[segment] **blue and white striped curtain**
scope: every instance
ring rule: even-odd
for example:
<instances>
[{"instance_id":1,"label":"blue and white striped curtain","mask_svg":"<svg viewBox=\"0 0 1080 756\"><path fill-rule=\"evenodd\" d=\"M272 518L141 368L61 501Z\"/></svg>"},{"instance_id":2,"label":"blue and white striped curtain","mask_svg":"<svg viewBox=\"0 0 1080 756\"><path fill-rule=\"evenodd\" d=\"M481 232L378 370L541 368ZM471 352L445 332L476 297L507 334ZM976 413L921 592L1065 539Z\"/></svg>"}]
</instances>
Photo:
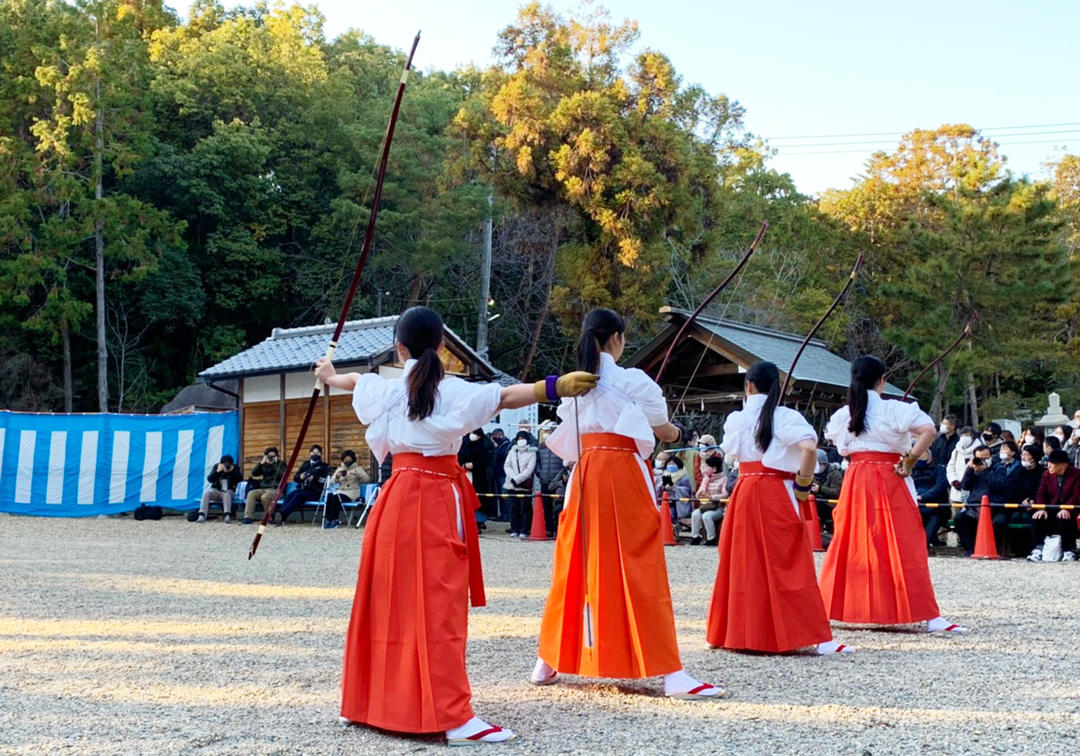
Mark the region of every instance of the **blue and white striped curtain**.
<instances>
[{"instance_id":1,"label":"blue and white striped curtain","mask_svg":"<svg viewBox=\"0 0 1080 756\"><path fill-rule=\"evenodd\" d=\"M206 475L223 454L238 455L238 412L177 415L63 414L41 414L0 411L0 512L46 516L79 517L130 511L142 504L181 509L195 508L206 485Z\"/></svg>"}]
</instances>

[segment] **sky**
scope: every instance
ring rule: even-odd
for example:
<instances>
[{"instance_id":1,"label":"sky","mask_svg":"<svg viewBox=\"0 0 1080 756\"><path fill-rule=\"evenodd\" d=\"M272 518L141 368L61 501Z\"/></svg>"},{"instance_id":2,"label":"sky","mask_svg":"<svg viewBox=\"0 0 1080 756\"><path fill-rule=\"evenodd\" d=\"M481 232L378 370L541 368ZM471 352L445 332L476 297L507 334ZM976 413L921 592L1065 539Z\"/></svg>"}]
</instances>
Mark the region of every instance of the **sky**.
<instances>
[{"instance_id":1,"label":"sky","mask_svg":"<svg viewBox=\"0 0 1080 756\"><path fill-rule=\"evenodd\" d=\"M654 48L668 56L686 84L694 83L738 101L746 110L744 126L779 151L769 164L780 172L790 173L800 191L814 195L830 188L849 188L873 151L894 149L902 133L915 128L931 129L946 123L969 123L998 143L1012 173L1047 179L1046 163L1066 153L1080 154L1080 70L1073 53L1080 24L1080 3L1073 0L979 0L909 0L905 2L767 1L733 3L725 0L610 0L603 4L616 22L626 18L638 21L640 34L636 49ZM509 0L394 0L317 0L329 39L352 27L363 30L380 43L405 50L419 28L423 32L414 63L418 68L448 70L464 64L490 65L497 32L514 20L519 3ZM578 1L550 0L547 4L570 14L582 7ZM189 4L172 2L183 18ZM248 3L223 2L228 7Z\"/></svg>"}]
</instances>

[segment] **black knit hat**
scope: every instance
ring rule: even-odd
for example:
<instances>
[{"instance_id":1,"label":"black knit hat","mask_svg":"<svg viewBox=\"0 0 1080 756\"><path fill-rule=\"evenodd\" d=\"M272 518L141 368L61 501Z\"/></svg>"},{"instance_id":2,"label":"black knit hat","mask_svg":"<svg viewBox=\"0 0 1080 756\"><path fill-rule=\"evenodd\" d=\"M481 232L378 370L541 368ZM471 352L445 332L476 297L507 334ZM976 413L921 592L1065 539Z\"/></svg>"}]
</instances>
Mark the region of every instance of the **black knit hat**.
<instances>
[{"instance_id":1,"label":"black knit hat","mask_svg":"<svg viewBox=\"0 0 1080 756\"><path fill-rule=\"evenodd\" d=\"M1047 458L1049 463L1060 464L1064 463L1066 464L1070 463L1070 459L1068 453L1060 449L1056 449L1051 451Z\"/></svg>"}]
</instances>

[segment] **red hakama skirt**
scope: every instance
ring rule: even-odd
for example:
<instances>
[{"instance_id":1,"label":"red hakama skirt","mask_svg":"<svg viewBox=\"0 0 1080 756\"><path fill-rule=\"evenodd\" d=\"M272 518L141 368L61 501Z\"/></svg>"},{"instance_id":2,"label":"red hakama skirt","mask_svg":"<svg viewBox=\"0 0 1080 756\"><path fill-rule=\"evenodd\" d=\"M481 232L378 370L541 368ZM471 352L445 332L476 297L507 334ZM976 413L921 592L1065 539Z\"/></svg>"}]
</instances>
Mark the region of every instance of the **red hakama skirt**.
<instances>
[{"instance_id":1,"label":"red hakama skirt","mask_svg":"<svg viewBox=\"0 0 1080 756\"><path fill-rule=\"evenodd\" d=\"M760 462L741 462L737 482L723 520L719 544L720 559L707 620L707 642L725 648L780 653L830 640L832 636L819 591L812 553L803 522L795 510L784 481L795 478L793 474L767 468Z\"/></svg>"},{"instance_id":2,"label":"red hakama skirt","mask_svg":"<svg viewBox=\"0 0 1080 756\"><path fill-rule=\"evenodd\" d=\"M559 672L593 677L638 678L667 674L681 669L662 538L661 517L633 439L612 433L589 433L582 436L582 454L567 487L567 498L560 520L555 551L552 583L542 619L538 656ZM586 631L586 610L591 624L591 642Z\"/></svg>"},{"instance_id":3,"label":"red hakama skirt","mask_svg":"<svg viewBox=\"0 0 1080 756\"><path fill-rule=\"evenodd\" d=\"M821 592L828 616L836 621L887 625L913 623L940 616L930 578L925 534L919 512L906 481L892 470L900 459L896 453L864 452L852 454L833 516L834 535L826 554L820 580Z\"/></svg>"},{"instance_id":4,"label":"red hakama skirt","mask_svg":"<svg viewBox=\"0 0 1080 756\"><path fill-rule=\"evenodd\" d=\"M347 720L389 730L414 733L439 732L462 725L473 716L465 659L469 594L475 607L485 603L474 510L480 506L476 494L454 456L428 457L413 453L395 454L393 475L382 488L364 532L356 592L346 641L341 714ZM466 538L459 537L459 516ZM455 490L460 494L460 515Z\"/></svg>"}]
</instances>

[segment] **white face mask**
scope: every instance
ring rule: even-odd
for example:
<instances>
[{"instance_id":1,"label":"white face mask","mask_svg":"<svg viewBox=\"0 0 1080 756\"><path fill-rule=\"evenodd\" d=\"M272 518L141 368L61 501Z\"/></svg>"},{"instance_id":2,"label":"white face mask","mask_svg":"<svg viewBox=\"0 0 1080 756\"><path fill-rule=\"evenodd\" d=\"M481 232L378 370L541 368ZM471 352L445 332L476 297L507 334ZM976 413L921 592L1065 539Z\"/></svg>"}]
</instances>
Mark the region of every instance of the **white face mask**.
<instances>
[{"instance_id":1,"label":"white face mask","mask_svg":"<svg viewBox=\"0 0 1080 756\"><path fill-rule=\"evenodd\" d=\"M1037 463L1033 460L1022 461L1023 467L1027 469L1033 469Z\"/></svg>"},{"instance_id":2,"label":"white face mask","mask_svg":"<svg viewBox=\"0 0 1080 756\"><path fill-rule=\"evenodd\" d=\"M945 434L949 433L950 427L944 422L942 422L939 427L940 433Z\"/></svg>"},{"instance_id":3,"label":"white face mask","mask_svg":"<svg viewBox=\"0 0 1080 756\"><path fill-rule=\"evenodd\" d=\"M1011 461L1012 457L1011 455L1003 452L999 454L999 458L1003 463L1007 463Z\"/></svg>"},{"instance_id":4,"label":"white face mask","mask_svg":"<svg viewBox=\"0 0 1080 756\"><path fill-rule=\"evenodd\" d=\"M664 469L664 464L661 460L658 460L654 461L654 469L658 471L660 471Z\"/></svg>"},{"instance_id":5,"label":"white face mask","mask_svg":"<svg viewBox=\"0 0 1080 756\"><path fill-rule=\"evenodd\" d=\"M475 434L469 434L469 439L474 442L479 440L479 435L474 433Z\"/></svg>"},{"instance_id":6,"label":"white face mask","mask_svg":"<svg viewBox=\"0 0 1080 756\"><path fill-rule=\"evenodd\" d=\"M969 436L962 436L958 444L963 448L968 448L974 443L974 439Z\"/></svg>"},{"instance_id":7,"label":"white face mask","mask_svg":"<svg viewBox=\"0 0 1080 756\"><path fill-rule=\"evenodd\" d=\"M1029 434L1024 437L1024 441L1025 445L1031 445L1035 443L1035 437Z\"/></svg>"},{"instance_id":8,"label":"white face mask","mask_svg":"<svg viewBox=\"0 0 1080 756\"><path fill-rule=\"evenodd\" d=\"M523 449L527 447L528 443L526 439L518 439L516 442L516 446Z\"/></svg>"}]
</instances>

